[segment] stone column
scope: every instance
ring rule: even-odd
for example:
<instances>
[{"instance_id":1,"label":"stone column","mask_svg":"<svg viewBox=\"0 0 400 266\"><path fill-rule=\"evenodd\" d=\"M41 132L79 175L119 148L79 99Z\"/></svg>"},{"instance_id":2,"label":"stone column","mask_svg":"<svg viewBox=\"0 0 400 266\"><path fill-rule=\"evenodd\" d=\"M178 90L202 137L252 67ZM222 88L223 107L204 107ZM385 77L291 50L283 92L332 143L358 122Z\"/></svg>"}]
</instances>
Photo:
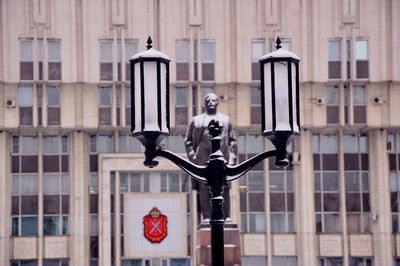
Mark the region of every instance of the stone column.
<instances>
[{"instance_id":1,"label":"stone column","mask_svg":"<svg viewBox=\"0 0 400 266\"><path fill-rule=\"evenodd\" d=\"M10 257L10 236L11 234L10 229L11 227L10 222L11 218L10 216L11 212L10 210L11 202L10 204L11 196L11 187L10 160L9 153L10 155L10 143L8 142L7 133L1 130L0 135L0 147L4 147L0 153L0 187L4 188L2 193L0 193L0 212L2 215L2 219L0 219L0 265L8 265Z\"/></svg>"},{"instance_id":2,"label":"stone column","mask_svg":"<svg viewBox=\"0 0 400 266\"><path fill-rule=\"evenodd\" d=\"M98 218L99 224L99 265L104 266L111 266L111 215L111 177L110 172L107 167L102 161L102 155L99 155L99 176L98 180L99 190L99 214Z\"/></svg>"},{"instance_id":3,"label":"stone column","mask_svg":"<svg viewBox=\"0 0 400 266\"><path fill-rule=\"evenodd\" d=\"M88 223L89 219L88 200L88 170L87 168L89 164L84 154L88 154L87 149L88 145L85 140L84 132L75 132L70 135L70 196L70 257L70 265L87 265L89 260L89 228Z\"/></svg>"},{"instance_id":4,"label":"stone column","mask_svg":"<svg viewBox=\"0 0 400 266\"><path fill-rule=\"evenodd\" d=\"M386 130L374 129L369 132L369 165L370 187L370 193L372 222L374 261L374 265L392 265L393 261L394 250L392 248L392 228L390 198L389 166L386 142L387 144L387 134Z\"/></svg>"},{"instance_id":5,"label":"stone column","mask_svg":"<svg viewBox=\"0 0 400 266\"><path fill-rule=\"evenodd\" d=\"M295 184L296 184L295 191L297 203L296 207L297 207L296 213L298 246L298 266L316 266L315 235L315 223L314 200L314 181L313 166L312 137L312 132L308 130L303 130L299 138L300 142L300 157L301 163L299 166L295 166L294 176Z\"/></svg>"}]
</instances>

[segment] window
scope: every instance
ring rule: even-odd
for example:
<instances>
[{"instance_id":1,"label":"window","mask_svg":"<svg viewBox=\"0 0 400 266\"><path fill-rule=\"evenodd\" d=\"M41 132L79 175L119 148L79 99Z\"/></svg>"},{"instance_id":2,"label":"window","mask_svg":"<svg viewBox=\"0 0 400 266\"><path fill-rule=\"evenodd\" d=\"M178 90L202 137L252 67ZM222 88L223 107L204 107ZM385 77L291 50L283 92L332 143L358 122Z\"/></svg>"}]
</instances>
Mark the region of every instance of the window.
<instances>
[{"instance_id":1,"label":"window","mask_svg":"<svg viewBox=\"0 0 400 266\"><path fill-rule=\"evenodd\" d=\"M185 173L168 173L166 174L162 173L161 176L161 192L189 192L190 190L190 182L191 178Z\"/></svg>"},{"instance_id":2,"label":"window","mask_svg":"<svg viewBox=\"0 0 400 266\"><path fill-rule=\"evenodd\" d=\"M186 87L182 87L178 86L180 87L176 87L175 102L175 124L178 125L187 125L188 121L188 108L187 104L188 100L188 91Z\"/></svg>"},{"instance_id":3,"label":"window","mask_svg":"<svg viewBox=\"0 0 400 266\"><path fill-rule=\"evenodd\" d=\"M51 85L52 86L48 86L47 91L47 104L48 102L47 117L48 125L60 125L60 87Z\"/></svg>"},{"instance_id":4,"label":"window","mask_svg":"<svg viewBox=\"0 0 400 266\"><path fill-rule=\"evenodd\" d=\"M392 223L393 233L400 232L400 211L399 207L400 199L400 166L399 162L400 156L399 158L400 152L400 136L397 132L396 134L391 134L388 136L390 152L389 155L389 169L390 187L391 203L392 219Z\"/></svg>"},{"instance_id":5,"label":"window","mask_svg":"<svg viewBox=\"0 0 400 266\"><path fill-rule=\"evenodd\" d=\"M12 260L11 262L10 260L10 265L13 266L38 266L38 261L36 260Z\"/></svg>"},{"instance_id":6,"label":"window","mask_svg":"<svg viewBox=\"0 0 400 266\"><path fill-rule=\"evenodd\" d=\"M43 266L69 266L69 259L44 259L43 262Z\"/></svg>"},{"instance_id":7,"label":"window","mask_svg":"<svg viewBox=\"0 0 400 266\"><path fill-rule=\"evenodd\" d=\"M338 124L339 122L339 89L337 85L328 85L326 88L326 115L327 123L330 124Z\"/></svg>"},{"instance_id":8,"label":"window","mask_svg":"<svg viewBox=\"0 0 400 266\"><path fill-rule=\"evenodd\" d=\"M293 174L291 170L287 170L283 171L277 168L270 168L269 177L270 195L271 229L271 233L291 233L295 232L294 219L294 201L293 178Z\"/></svg>"},{"instance_id":9,"label":"window","mask_svg":"<svg viewBox=\"0 0 400 266\"><path fill-rule=\"evenodd\" d=\"M241 265L244 266L263 266L267 265L267 257L261 256L242 256L241 259Z\"/></svg>"},{"instance_id":10,"label":"window","mask_svg":"<svg viewBox=\"0 0 400 266\"><path fill-rule=\"evenodd\" d=\"M241 232L248 233L264 233L266 224L265 217L265 186L263 170L263 164L260 163L239 180L240 203L241 227ZM239 157L240 162L252 157L256 154L263 151L263 143L264 141L263 137L256 135L240 135L238 143Z\"/></svg>"},{"instance_id":11,"label":"window","mask_svg":"<svg viewBox=\"0 0 400 266\"><path fill-rule=\"evenodd\" d=\"M345 180L346 200L347 222L347 230L349 234L366 233L370 233L370 208L369 185L368 168L369 170L368 161L368 140L366 135L344 134L343 136L344 158Z\"/></svg>"},{"instance_id":12,"label":"window","mask_svg":"<svg viewBox=\"0 0 400 266\"><path fill-rule=\"evenodd\" d=\"M24 84L19 87L19 115L20 125L28 125L32 126L33 124L33 90L32 85L26 84Z\"/></svg>"},{"instance_id":13,"label":"window","mask_svg":"<svg viewBox=\"0 0 400 266\"><path fill-rule=\"evenodd\" d=\"M90 235L89 244L90 248L89 252L90 260L91 265L97 265L98 251L99 250L98 243L98 155L101 153L110 153L114 152L114 140L113 136L109 135L90 135L89 146L89 210Z\"/></svg>"},{"instance_id":14,"label":"window","mask_svg":"<svg viewBox=\"0 0 400 266\"><path fill-rule=\"evenodd\" d=\"M349 266L371 266L373 265L373 261L372 258L354 257L350 257L349 260Z\"/></svg>"},{"instance_id":15,"label":"window","mask_svg":"<svg viewBox=\"0 0 400 266\"><path fill-rule=\"evenodd\" d=\"M394 266L400 266L400 258L396 257L398 258L395 258L394 262Z\"/></svg>"},{"instance_id":16,"label":"window","mask_svg":"<svg viewBox=\"0 0 400 266\"><path fill-rule=\"evenodd\" d=\"M31 40L20 40L20 79L23 80L33 80L33 41Z\"/></svg>"},{"instance_id":17,"label":"window","mask_svg":"<svg viewBox=\"0 0 400 266\"><path fill-rule=\"evenodd\" d=\"M111 125L111 113L112 95L112 91L111 87L99 87L98 90L98 106L99 124L102 125Z\"/></svg>"},{"instance_id":18,"label":"window","mask_svg":"<svg viewBox=\"0 0 400 266\"><path fill-rule=\"evenodd\" d=\"M366 124L366 89L364 85L353 85L353 110L354 124Z\"/></svg>"},{"instance_id":19,"label":"window","mask_svg":"<svg viewBox=\"0 0 400 266\"><path fill-rule=\"evenodd\" d=\"M60 40L48 40L47 45L48 43L48 79L51 80L61 80L61 57Z\"/></svg>"},{"instance_id":20,"label":"window","mask_svg":"<svg viewBox=\"0 0 400 266\"><path fill-rule=\"evenodd\" d=\"M27 137L13 136L11 149L12 153L11 157L12 165L12 197L11 202L12 206L11 210L12 222L12 236L36 236L38 231L37 227L38 223L38 142L36 137Z\"/></svg>"},{"instance_id":21,"label":"window","mask_svg":"<svg viewBox=\"0 0 400 266\"><path fill-rule=\"evenodd\" d=\"M259 60L264 54L265 50L264 45L265 41L263 40L255 40L251 41L251 79L259 81L260 79L260 65Z\"/></svg>"},{"instance_id":22,"label":"window","mask_svg":"<svg viewBox=\"0 0 400 266\"><path fill-rule=\"evenodd\" d=\"M112 42L110 41L101 41L100 44L100 80L105 81L112 81L113 79L113 69L112 64L113 60L112 55Z\"/></svg>"},{"instance_id":23,"label":"window","mask_svg":"<svg viewBox=\"0 0 400 266\"><path fill-rule=\"evenodd\" d=\"M341 77L341 40L330 40L329 43L328 69L328 78L331 79L340 79Z\"/></svg>"},{"instance_id":24,"label":"window","mask_svg":"<svg viewBox=\"0 0 400 266\"><path fill-rule=\"evenodd\" d=\"M332 258L325 257L322 257L318 258L318 266L343 266L343 260L342 258L338 258L330 257Z\"/></svg>"},{"instance_id":25,"label":"window","mask_svg":"<svg viewBox=\"0 0 400 266\"><path fill-rule=\"evenodd\" d=\"M214 71L215 55L215 42L212 40L202 40L200 44L201 44L202 75L202 80L205 81L212 81L215 79L214 75L215 75Z\"/></svg>"},{"instance_id":26,"label":"window","mask_svg":"<svg viewBox=\"0 0 400 266\"><path fill-rule=\"evenodd\" d=\"M177 81L188 81L189 79L189 61L190 53L189 48L190 44L189 40L177 40L176 43L176 65Z\"/></svg>"},{"instance_id":27,"label":"window","mask_svg":"<svg viewBox=\"0 0 400 266\"><path fill-rule=\"evenodd\" d=\"M68 157L69 147L68 136L65 135L61 136L44 136L43 141L43 216L43 235L68 235L69 197L69 155Z\"/></svg>"},{"instance_id":28,"label":"window","mask_svg":"<svg viewBox=\"0 0 400 266\"><path fill-rule=\"evenodd\" d=\"M43 107L43 84L37 84L36 87L37 106L38 121L38 125L41 126L43 125L42 121L43 111L42 113Z\"/></svg>"},{"instance_id":29,"label":"window","mask_svg":"<svg viewBox=\"0 0 400 266\"><path fill-rule=\"evenodd\" d=\"M297 258L293 256L273 256L272 259L272 266L297 266Z\"/></svg>"},{"instance_id":30,"label":"window","mask_svg":"<svg viewBox=\"0 0 400 266\"><path fill-rule=\"evenodd\" d=\"M39 70L38 68L39 76L39 80L43 80L43 70L44 52L44 41L42 39L38 39L37 42L37 55Z\"/></svg>"},{"instance_id":31,"label":"window","mask_svg":"<svg viewBox=\"0 0 400 266\"><path fill-rule=\"evenodd\" d=\"M356 40L356 48L355 46L356 52L356 75L357 79L369 78L369 72L368 45L368 41L366 40L365 40L360 39Z\"/></svg>"},{"instance_id":32,"label":"window","mask_svg":"<svg viewBox=\"0 0 400 266\"><path fill-rule=\"evenodd\" d=\"M317 233L336 233L340 232L340 204L339 185L338 162L338 140L336 135L330 134L313 134L313 143L314 182L315 193L314 198L315 200L316 228Z\"/></svg>"},{"instance_id":33,"label":"window","mask_svg":"<svg viewBox=\"0 0 400 266\"><path fill-rule=\"evenodd\" d=\"M137 42L132 40L126 40L125 43L125 56L126 56L125 60L126 68L126 81L130 81L131 79L131 75L130 64L129 59L138 52Z\"/></svg>"},{"instance_id":34,"label":"window","mask_svg":"<svg viewBox=\"0 0 400 266\"><path fill-rule=\"evenodd\" d=\"M139 141L137 139L130 135L120 135L119 138L119 152L124 153L141 153L142 151L141 145Z\"/></svg>"},{"instance_id":35,"label":"window","mask_svg":"<svg viewBox=\"0 0 400 266\"><path fill-rule=\"evenodd\" d=\"M116 106L116 125L119 126L121 125L121 96L122 91L121 84L116 84L115 87Z\"/></svg>"},{"instance_id":36,"label":"window","mask_svg":"<svg viewBox=\"0 0 400 266\"><path fill-rule=\"evenodd\" d=\"M126 126L130 127L131 125L131 90L130 86L127 86L125 89L125 114Z\"/></svg>"},{"instance_id":37,"label":"window","mask_svg":"<svg viewBox=\"0 0 400 266\"><path fill-rule=\"evenodd\" d=\"M261 102L261 91L260 87L251 87L250 90L251 94L250 109L250 123L253 124L261 124L262 119Z\"/></svg>"}]
</instances>

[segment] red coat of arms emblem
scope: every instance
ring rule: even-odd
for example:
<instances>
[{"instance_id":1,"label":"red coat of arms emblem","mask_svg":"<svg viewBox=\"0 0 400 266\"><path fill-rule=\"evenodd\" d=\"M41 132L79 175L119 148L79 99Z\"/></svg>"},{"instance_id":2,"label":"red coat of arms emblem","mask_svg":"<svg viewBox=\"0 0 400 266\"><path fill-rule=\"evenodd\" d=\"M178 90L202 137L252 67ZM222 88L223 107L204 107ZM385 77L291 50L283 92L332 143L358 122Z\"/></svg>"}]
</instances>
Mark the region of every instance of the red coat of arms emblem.
<instances>
[{"instance_id":1,"label":"red coat of arms emblem","mask_svg":"<svg viewBox=\"0 0 400 266\"><path fill-rule=\"evenodd\" d=\"M167 216L163 215L158 209L157 207L153 207L149 214L143 217L144 230L144 234L145 238L149 240L152 243L159 243L163 240L164 240L168 233L167 230L167 223L168 221Z\"/></svg>"}]
</instances>

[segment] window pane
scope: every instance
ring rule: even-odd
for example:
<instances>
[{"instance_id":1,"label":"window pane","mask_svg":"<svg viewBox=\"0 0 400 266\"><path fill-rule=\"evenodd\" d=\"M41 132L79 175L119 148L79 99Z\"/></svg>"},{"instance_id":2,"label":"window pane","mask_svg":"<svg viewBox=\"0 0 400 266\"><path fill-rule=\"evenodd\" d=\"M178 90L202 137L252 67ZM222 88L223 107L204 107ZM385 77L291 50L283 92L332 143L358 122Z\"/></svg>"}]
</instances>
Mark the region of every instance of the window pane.
<instances>
[{"instance_id":1,"label":"window pane","mask_svg":"<svg viewBox=\"0 0 400 266\"><path fill-rule=\"evenodd\" d=\"M348 191L360 191L359 176L358 172L345 172L345 190Z\"/></svg>"},{"instance_id":2,"label":"window pane","mask_svg":"<svg viewBox=\"0 0 400 266\"><path fill-rule=\"evenodd\" d=\"M37 235L37 217L21 217L21 236L33 236Z\"/></svg>"},{"instance_id":3,"label":"window pane","mask_svg":"<svg viewBox=\"0 0 400 266\"><path fill-rule=\"evenodd\" d=\"M22 107L29 107L33 106L33 90L31 85L24 85L19 88L19 105Z\"/></svg>"},{"instance_id":4,"label":"window pane","mask_svg":"<svg viewBox=\"0 0 400 266\"><path fill-rule=\"evenodd\" d=\"M60 94L59 87L50 86L49 88L48 86L48 105L51 106L59 106L60 104Z\"/></svg>"},{"instance_id":5,"label":"window pane","mask_svg":"<svg viewBox=\"0 0 400 266\"><path fill-rule=\"evenodd\" d=\"M179 192L180 184L179 186L180 177L179 179L179 174L175 173L171 173L173 174L169 174L168 178L169 184L169 192Z\"/></svg>"},{"instance_id":6,"label":"window pane","mask_svg":"<svg viewBox=\"0 0 400 266\"><path fill-rule=\"evenodd\" d=\"M327 104L332 105L338 105L338 86L327 86L326 91L326 96Z\"/></svg>"},{"instance_id":7,"label":"window pane","mask_svg":"<svg viewBox=\"0 0 400 266\"><path fill-rule=\"evenodd\" d=\"M45 136L43 139L43 153L46 154L56 154L60 152L60 140L59 136Z\"/></svg>"},{"instance_id":8,"label":"window pane","mask_svg":"<svg viewBox=\"0 0 400 266\"><path fill-rule=\"evenodd\" d=\"M46 235L60 235L60 217L58 216L44 216L43 221L43 234Z\"/></svg>"},{"instance_id":9,"label":"window pane","mask_svg":"<svg viewBox=\"0 0 400 266\"><path fill-rule=\"evenodd\" d=\"M29 61L33 61L33 52L32 54L33 49L32 40L21 40L20 43L20 61L29 62Z\"/></svg>"},{"instance_id":10,"label":"window pane","mask_svg":"<svg viewBox=\"0 0 400 266\"><path fill-rule=\"evenodd\" d=\"M356 60L368 60L368 41L366 40L357 40L356 43Z\"/></svg>"},{"instance_id":11,"label":"window pane","mask_svg":"<svg viewBox=\"0 0 400 266\"><path fill-rule=\"evenodd\" d=\"M53 62L57 62L61 61L60 45L60 41L56 40L49 40L48 43L48 61Z\"/></svg>"},{"instance_id":12,"label":"window pane","mask_svg":"<svg viewBox=\"0 0 400 266\"><path fill-rule=\"evenodd\" d=\"M247 174L248 178L248 182L249 188L248 186L249 191L264 191L264 181L263 172L251 172Z\"/></svg>"},{"instance_id":13,"label":"window pane","mask_svg":"<svg viewBox=\"0 0 400 266\"><path fill-rule=\"evenodd\" d=\"M323 187L324 191L337 191L339 190L338 183L338 173L336 172L324 172L323 175Z\"/></svg>"},{"instance_id":14,"label":"window pane","mask_svg":"<svg viewBox=\"0 0 400 266\"><path fill-rule=\"evenodd\" d=\"M338 145L337 136L335 135L321 135L320 137L321 141L320 146L321 144L321 152L324 153L337 153L338 151Z\"/></svg>"},{"instance_id":15,"label":"window pane","mask_svg":"<svg viewBox=\"0 0 400 266\"><path fill-rule=\"evenodd\" d=\"M281 213L271 213L271 229L272 233L282 233L287 232L286 220L285 219L286 215Z\"/></svg>"},{"instance_id":16,"label":"window pane","mask_svg":"<svg viewBox=\"0 0 400 266\"><path fill-rule=\"evenodd\" d=\"M324 214L324 232L327 233L339 233L340 231L340 218L339 214Z\"/></svg>"},{"instance_id":17,"label":"window pane","mask_svg":"<svg viewBox=\"0 0 400 266\"><path fill-rule=\"evenodd\" d=\"M264 55L264 40L260 40L256 41L252 41L251 44L251 58L252 62L257 62L258 64L258 60Z\"/></svg>"},{"instance_id":18,"label":"window pane","mask_svg":"<svg viewBox=\"0 0 400 266\"><path fill-rule=\"evenodd\" d=\"M112 62L112 42L108 41L106 42L101 42L100 45L100 58L101 62Z\"/></svg>"},{"instance_id":19,"label":"window pane","mask_svg":"<svg viewBox=\"0 0 400 266\"><path fill-rule=\"evenodd\" d=\"M271 171L269 175L270 175L270 190L273 191L284 191L284 173L282 172L273 172Z\"/></svg>"},{"instance_id":20,"label":"window pane","mask_svg":"<svg viewBox=\"0 0 400 266\"><path fill-rule=\"evenodd\" d=\"M125 46L126 53L125 51L126 58L125 62L129 62L130 57L131 57L136 54L138 49L137 48L137 42L131 41L126 41Z\"/></svg>"},{"instance_id":21,"label":"window pane","mask_svg":"<svg viewBox=\"0 0 400 266\"><path fill-rule=\"evenodd\" d=\"M189 40L177 40L176 43L176 62L179 63L185 63L189 62Z\"/></svg>"},{"instance_id":22,"label":"window pane","mask_svg":"<svg viewBox=\"0 0 400 266\"><path fill-rule=\"evenodd\" d=\"M265 232L265 214L263 213L259 213L255 214L250 214L249 216L250 228L250 232L254 232L259 233Z\"/></svg>"},{"instance_id":23,"label":"window pane","mask_svg":"<svg viewBox=\"0 0 400 266\"><path fill-rule=\"evenodd\" d=\"M358 153L359 149L358 148L358 139L356 135L344 134L343 137L343 143L344 153Z\"/></svg>"},{"instance_id":24,"label":"window pane","mask_svg":"<svg viewBox=\"0 0 400 266\"><path fill-rule=\"evenodd\" d=\"M261 88L259 87L252 87L251 90L251 105L261 105Z\"/></svg>"},{"instance_id":25,"label":"window pane","mask_svg":"<svg viewBox=\"0 0 400 266\"><path fill-rule=\"evenodd\" d=\"M341 59L341 44L340 40L332 40L334 41L329 41L329 61L340 61Z\"/></svg>"},{"instance_id":26,"label":"window pane","mask_svg":"<svg viewBox=\"0 0 400 266\"><path fill-rule=\"evenodd\" d=\"M99 88L99 105L102 106L111 106L111 100L112 94L111 96L112 91L111 88L101 87L103 88Z\"/></svg>"},{"instance_id":27,"label":"window pane","mask_svg":"<svg viewBox=\"0 0 400 266\"><path fill-rule=\"evenodd\" d=\"M36 195L38 190L37 177L37 175L35 174L24 174L22 175L21 176L21 194L24 195Z\"/></svg>"},{"instance_id":28,"label":"window pane","mask_svg":"<svg viewBox=\"0 0 400 266\"><path fill-rule=\"evenodd\" d=\"M202 41L201 43L201 47L202 63L214 63L215 53L215 43L211 41Z\"/></svg>"},{"instance_id":29,"label":"window pane","mask_svg":"<svg viewBox=\"0 0 400 266\"><path fill-rule=\"evenodd\" d=\"M187 92L187 88L183 87L177 87L176 90L176 103L175 101L176 106L187 106L187 101L188 97Z\"/></svg>"},{"instance_id":30,"label":"window pane","mask_svg":"<svg viewBox=\"0 0 400 266\"><path fill-rule=\"evenodd\" d=\"M114 141L112 137L113 136L100 135L99 137L98 135L97 146L97 152L100 153L109 153L114 152Z\"/></svg>"},{"instance_id":31,"label":"window pane","mask_svg":"<svg viewBox=\"0 0 400 266\"><path fill-rule=\"evenodd\" d=\"M364 105L366 104L365 93L365 86L354 86L353 88L354 104L357 105Z\"/></svg>"},{"instance_id":32,"label":"window pane","mask_svg":"<svg viewBox=\"0 0 400 266\"><path fill-rule=\"evenodd\" d=\"M44 174L43 188L44 194L52 195L56 194L60 194L60 178L59 174Z\"/></svg>"}]
</instances>

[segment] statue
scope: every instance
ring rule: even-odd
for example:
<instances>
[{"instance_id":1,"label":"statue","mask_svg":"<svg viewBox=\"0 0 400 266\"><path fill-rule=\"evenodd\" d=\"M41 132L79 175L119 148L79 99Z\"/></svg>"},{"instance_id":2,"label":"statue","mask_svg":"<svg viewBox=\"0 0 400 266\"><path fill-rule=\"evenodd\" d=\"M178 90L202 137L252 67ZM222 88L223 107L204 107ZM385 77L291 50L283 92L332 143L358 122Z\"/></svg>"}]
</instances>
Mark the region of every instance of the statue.
<instances>
[{"instance_id":1,"label":"statue","mask_svg":"<svg viewBox=\"0 0 400 266\"><path fill-rule=\"evenodd\" d=\"M207 128L211 120L218 121L220 126L222 126L221 141L221 146L220 148L226 161L231 165L235 165L238 161L237 156L237 141L229 117L221 113L217 112L218 100L217 94L210 93L205 96L205 102L206 112L194 117L193 118L186 132L185 141L186 152L190 161L198 165L205 165L205 162L209 160L209 156L211 153L211 147L210 136ZM203 218L203 222L207 223L209 220L210 208L210 193L207 184L192 180L192 188L200 192L200 207ZM231 221L230 216L230 206L229 187L226 186L223 193L224 203L224 210L226 221Z\"/></svg>"}]
</instances>

